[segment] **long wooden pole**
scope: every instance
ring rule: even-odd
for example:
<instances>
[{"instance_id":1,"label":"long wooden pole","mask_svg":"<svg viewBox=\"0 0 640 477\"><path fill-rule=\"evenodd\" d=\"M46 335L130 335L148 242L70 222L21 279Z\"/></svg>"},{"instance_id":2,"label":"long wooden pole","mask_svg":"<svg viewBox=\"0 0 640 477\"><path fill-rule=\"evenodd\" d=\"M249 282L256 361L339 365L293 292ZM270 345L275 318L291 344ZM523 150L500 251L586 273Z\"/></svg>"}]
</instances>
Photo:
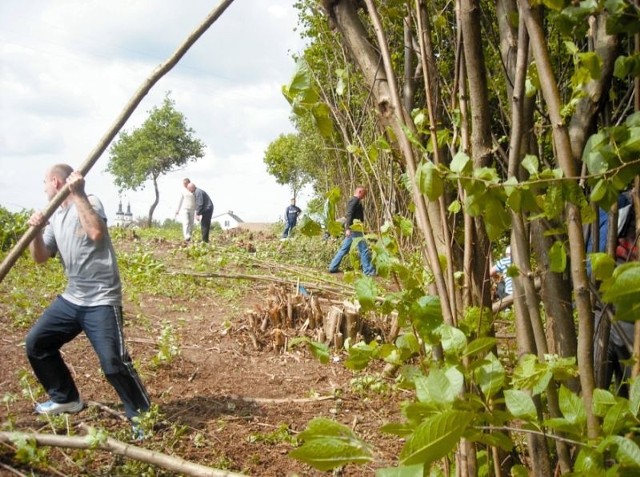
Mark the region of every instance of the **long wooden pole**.
<instances>
[{"instance_id":1,"label":"long wooden pole","mask_svg":"<svg viewBox=\"0 0 640 477\"><path fill-rule=\"evenodd\" d=\"M223 13L234 0L222 0L209 14L205 20L191 33L166 61L157 66L151 74L141 85L131 98L113 124L78 170L84 176L92 168L142 100L157 82L176 65L189 49ZM38 228L30 227L20 239L6 257L0 266L0 283L36 235ZM49 218L68 196L69 192L68 186L65 185L51 200L43 212L45 219Z\"/></svg>"}]
</instances>

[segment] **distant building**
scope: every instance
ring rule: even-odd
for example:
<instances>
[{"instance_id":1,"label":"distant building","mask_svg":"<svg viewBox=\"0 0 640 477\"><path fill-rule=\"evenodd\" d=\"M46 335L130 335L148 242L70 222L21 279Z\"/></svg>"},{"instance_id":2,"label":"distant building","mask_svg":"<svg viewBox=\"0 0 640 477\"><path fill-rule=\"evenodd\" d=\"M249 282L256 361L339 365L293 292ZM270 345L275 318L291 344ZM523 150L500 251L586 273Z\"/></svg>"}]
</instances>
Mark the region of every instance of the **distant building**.
<instances>
[{"instance_id":1,"label":"distant building","mask_svg":"<svg viewBox=\"0 0 640 477\"><path fill-rule=\"evenodd\" d=\"M133 221L133 215L131 209L130 202L127 206L127 210L128 211L124 212L122 206L121 200L119 203L118 210L116 214L115 226L120 227L127 227L132 225Z\"/></svg>"},{"instance_id":2,"label":"distant building","mask_svg":"<svg viewBox=\"0 0 640 477\"><path fill-rule=\"evenodd\" d=\"M239 225L245 222L241 219L231 211L229 211L213 217L212 218L212 222L218 222L220 226L223 230L227 230L239 227Z\"/></svg>"}]
</instances>

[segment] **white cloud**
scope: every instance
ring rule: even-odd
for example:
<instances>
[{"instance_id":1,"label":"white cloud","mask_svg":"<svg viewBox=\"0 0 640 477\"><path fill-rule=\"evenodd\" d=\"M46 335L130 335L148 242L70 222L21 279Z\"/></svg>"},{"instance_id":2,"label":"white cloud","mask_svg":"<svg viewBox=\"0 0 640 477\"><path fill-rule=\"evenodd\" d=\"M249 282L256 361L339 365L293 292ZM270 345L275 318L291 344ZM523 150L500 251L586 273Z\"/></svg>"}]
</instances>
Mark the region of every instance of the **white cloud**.
<instances>
[{"instance_id":1,"label":"white cloud","mask_svg":"<svg viewBox=\"0 0 640 477\"><path fill-rule=\"evenodd\" d=\"M11 209L44 208L46 199L42 190L42 177L47 167L60 161L79 167L98 144L139 86L175 49L214 7L209 1L131 0L58 0L54 2L43 0L2 0L0 8L0 205ZM212 196L218 213L231 209L246 221L276 221L288 203L290 191L267 174L262 159L267 145L280 134L291 131L289 106L281 94L281 86L288 82L295 67L290 54L301 50L302 44L294 30L297 19L292 0L275 0L255 2L234 2L174 68L152 88L124 127L129 131L142 123L150 109L161 104L167 91L207 149L205 158L160 179L160 202L154 216L161 220L173 216L182 178L187 175ZM106 170L108 149L87 176L87 190L100 196L111 218L118 207L118 192ZM145 216L154 199L150 182L144 190L124 195L124 202L130 201L135 216Z\"/></svg>"}]
</instances>

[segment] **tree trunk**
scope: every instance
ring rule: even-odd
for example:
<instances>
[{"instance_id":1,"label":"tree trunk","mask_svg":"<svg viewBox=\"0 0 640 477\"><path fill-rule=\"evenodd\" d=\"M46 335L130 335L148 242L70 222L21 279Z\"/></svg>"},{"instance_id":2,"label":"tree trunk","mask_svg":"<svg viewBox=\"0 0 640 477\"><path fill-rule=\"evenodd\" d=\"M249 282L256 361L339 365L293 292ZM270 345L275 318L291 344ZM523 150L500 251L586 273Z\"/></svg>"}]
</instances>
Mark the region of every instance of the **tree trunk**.
<instances>
[{"instance_id":1,"label":"tree trunk","mask_svg":"<svg viewBox=\"0 0 640 477\"><path fill-rule=\"evenodd\" d=\"M580 370L580 378L587 419L588 436L593 439L601 435L598 421L592 410L592 401L594 388L593 355L593 318L590 300L588 280L584 264L586 259L580 208L575 204L569 202L566 206L566 222L567 220L570 265L574 288L574 295L579 324L578 353L577 357ZM534 15L528 1L519 0L520 10L526 24L530 39L533 54L538 70L543 96L548 107L557 159L565 177L574 180L577 187L576 161L573 155L568 133L561 114L561 104L559 92L551 64L542 26Z\"/></svg>"}]
</instances>

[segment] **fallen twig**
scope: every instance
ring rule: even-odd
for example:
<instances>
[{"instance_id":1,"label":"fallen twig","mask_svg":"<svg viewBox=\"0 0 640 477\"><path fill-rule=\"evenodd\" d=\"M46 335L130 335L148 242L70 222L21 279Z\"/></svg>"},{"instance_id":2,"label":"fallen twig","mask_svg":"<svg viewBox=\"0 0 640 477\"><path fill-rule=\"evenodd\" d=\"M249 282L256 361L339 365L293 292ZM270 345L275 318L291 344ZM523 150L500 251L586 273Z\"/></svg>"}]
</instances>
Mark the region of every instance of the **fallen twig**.
<instances>
[{"instance_id":1,"label":"fallen twig","mask_svg":"<svg viewBox=\"0 0 640 477\"><path fill-rule=\"evenodd\" d=\"M322 401L332 400L336 399L335 396L321 396L323 397L309 398L263 398L241 397L235 397L233 398L241 401L250 403L267 404L274 404L297 403L306 403Z\"/></svg>"},{"instance_id":2,"label":"fallen twig","mask_svg":"<svg viewBox=\"0 0 640 477\"><path fill-rule=\"evenodd\" d=\"M187 461L181 458L146 449L108 437L100 441L88 436L79 436L57 435L38 433L14 432L0 432L0 442L12 442L18 439L23 438L35 440L38 445L45 446L79 449L88 449L101 450L126 457L190 476L203 477L246 477L245 475L208 467Z\"/></svg>"}]
</instances>

